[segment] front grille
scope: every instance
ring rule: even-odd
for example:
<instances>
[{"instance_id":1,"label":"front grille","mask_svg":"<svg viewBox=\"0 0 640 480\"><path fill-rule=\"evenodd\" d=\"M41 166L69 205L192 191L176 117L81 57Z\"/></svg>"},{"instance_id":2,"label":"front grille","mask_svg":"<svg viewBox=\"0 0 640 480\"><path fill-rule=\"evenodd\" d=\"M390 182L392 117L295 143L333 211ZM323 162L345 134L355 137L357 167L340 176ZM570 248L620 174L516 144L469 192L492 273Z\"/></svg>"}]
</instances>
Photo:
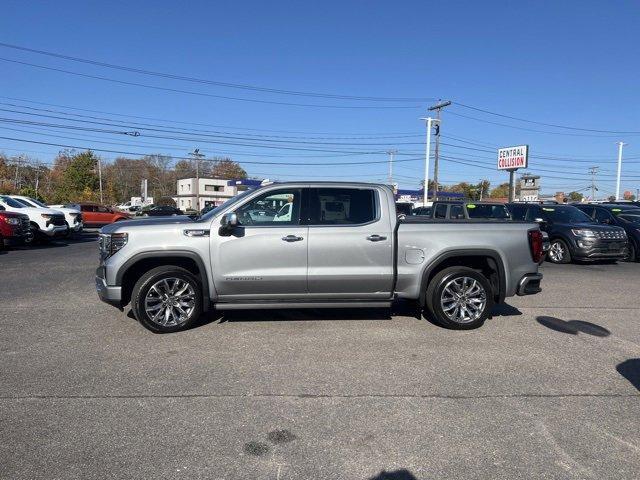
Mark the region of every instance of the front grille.
<instances>
[{"instance_id":1,"label":"front grille","mask_svg":"<svg viewBox=\"0 0 640 480\"><path fill-rule=\"evenodd\" d=\"M49 221L49 223L55 226L64 226L65 222L64 215L63 215L56 214L52 215Z\"/></svg>"},{"instance_id":2,"label":"front grille","mask_svg":"<svg viewBox=\"0 0 640 480\"><path fill-rule=\"evenodd\" d=\"M596 238L600 239L609 240L626 240L626 233L622 230L611 230L598 230L594 231Z\"/></svg>"}]
</instances>

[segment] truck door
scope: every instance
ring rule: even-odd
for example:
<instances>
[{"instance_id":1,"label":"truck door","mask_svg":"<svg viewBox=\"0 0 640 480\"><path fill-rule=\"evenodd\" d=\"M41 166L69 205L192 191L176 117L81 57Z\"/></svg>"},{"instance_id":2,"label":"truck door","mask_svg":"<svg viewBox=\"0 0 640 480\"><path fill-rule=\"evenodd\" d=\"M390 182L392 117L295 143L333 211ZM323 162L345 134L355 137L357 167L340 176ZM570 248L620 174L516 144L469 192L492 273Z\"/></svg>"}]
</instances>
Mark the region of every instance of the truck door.
<instances>
[{"instance_id":1,"label":"truck door","mask_svg":"<svg viewBox=\"0 0 640 480\"><path fill-rule=\"evenodd\" d=\"M258 299L281 298L288 296L295 298L305 297L307 293L307 260L308 226L301 225L302 189L289 187L272 189L242 204L234 210L238 217L239 224L229 236L219 236L213 227L211 233L212 238L211 253L214 282L218 295L223 299Z\"/></svg>"},{"instance_id":2,"label":"truck door","mask_svg":"<svg viewBox=\"0 0 640 480\"><path fill-rule=\"evenodd\" d=\"M381 193L378 189L369 187L332 188L309 189L309 202L308 288L310 295L316 297L369 299L374 298L388 298L391 294L393 278L393 233L390 219L396 212L389 212L387 204L381 202Z\"/></svg>"}]
</instances>

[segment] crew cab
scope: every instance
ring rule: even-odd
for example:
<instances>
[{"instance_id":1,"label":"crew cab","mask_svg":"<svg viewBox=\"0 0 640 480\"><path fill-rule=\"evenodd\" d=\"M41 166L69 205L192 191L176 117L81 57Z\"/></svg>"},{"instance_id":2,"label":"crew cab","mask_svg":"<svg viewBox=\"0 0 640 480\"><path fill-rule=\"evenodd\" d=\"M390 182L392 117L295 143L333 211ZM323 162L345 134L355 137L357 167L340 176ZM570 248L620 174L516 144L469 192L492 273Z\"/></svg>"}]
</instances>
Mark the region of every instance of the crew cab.
<instances>
[{"instance_id":1,"label":"crew cab","mask_svg":"<svg viewBox=\"0 0 640 480\"><path fill-rule=\"evenodd\" d=\"M5 247L20 245L25 243L29 243L31 233L30 228L29 217L26 215L14 212L6 211L4 207L0 204L0 251Z\"/></svg>"},{"instance_id":2,"label":"crew cab","mask_svg":"<svg viewBox=\"0 0 640 480\"><path fill-rule=\"evenodd\" d=\"M0 195L0 206L4 206L5 210L28 215L30 223L31 236L27 237L27 242L32 239L47 240L58 237L66 236L68 228L65 223L64 214L59 211L47 208L35 207L28 206L21 202L5 195Z\"/></svg>"},{"instance_id":3,"label":"crew cab","mask_svg":"<svg viewBox=\"0 0 640 480\"><path fill-rule=\"evenodd\" d=\"M550 247L546 258L553 263L569 263L573 260L587 261L602 260L623 260L627 254L627 235L621 227L597 224L587 215L579 209L571 205L542 204L528 203L511 203L507 205L514 219L518 220L533 221L539 224L542 230L548 233L550 240Z\"/></svg>"},{"instance_id":4,"label":"crew cab","mask_svg":"<svg viewBox=\"0 0 640 480\"><path fill-rule=\"evenodd\" d=\"M419 304L430 319L448 328L468 329L480 326L490 314L494 304L503 302L506 297L539 293L542 276L538 271L538 262L542 254L542 235L536 223L475 220L461 221L437 220L414 217L398 219L392 190L384 184L301 182L265 185L242 193L195 220L185 217L152 218L127 221L103 227L99 236L100 262L96 272L96 289L101 300L121 308L130 303L134 316L145 326L154 332L170 332L189 327L207 309L228 310L233 309L387 307L397 298L412 300Z\"/></svg>"},{"instance_id":5,"label":"crew cab","mask_svg":"<svg viewBox=\"0 0 640 480\"><path fill-rule=\"evenodd\" d=\"M74 234L78 234L82 232L83 228L82 216L80 210L77 208L70 208L62 206L56 207L49 206L38 200L31 197L16 195L11 195L12 198L24 204L29 207L42 208L52 208L64 214L66 224L68 228L67 231L67 235Z\"/></svg>"}]
</instances>

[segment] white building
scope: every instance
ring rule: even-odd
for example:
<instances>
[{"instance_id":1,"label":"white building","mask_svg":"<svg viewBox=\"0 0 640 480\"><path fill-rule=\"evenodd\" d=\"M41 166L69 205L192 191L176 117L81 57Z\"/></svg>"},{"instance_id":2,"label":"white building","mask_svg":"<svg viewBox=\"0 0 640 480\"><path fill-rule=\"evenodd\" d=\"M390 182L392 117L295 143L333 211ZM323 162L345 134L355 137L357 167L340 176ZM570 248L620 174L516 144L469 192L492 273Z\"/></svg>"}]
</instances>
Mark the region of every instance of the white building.
<instances>
[{"instance_id":1,"label":"white building","mask_svg":"<svg viewBox=\"0 0 640 480\"><path fill-rule=\"evenodd\" d=\"M193 209L198 211L208 206L217 206L223 203L240 192L260 185L260 180L232 180L216 178L201 177L199 180L199 186L196 178L186 178L177 180L177 190L176 201L177 207L182 210ZM196 194L199 193L199 206L196 205Z\"/></svg>"}]
</instances>

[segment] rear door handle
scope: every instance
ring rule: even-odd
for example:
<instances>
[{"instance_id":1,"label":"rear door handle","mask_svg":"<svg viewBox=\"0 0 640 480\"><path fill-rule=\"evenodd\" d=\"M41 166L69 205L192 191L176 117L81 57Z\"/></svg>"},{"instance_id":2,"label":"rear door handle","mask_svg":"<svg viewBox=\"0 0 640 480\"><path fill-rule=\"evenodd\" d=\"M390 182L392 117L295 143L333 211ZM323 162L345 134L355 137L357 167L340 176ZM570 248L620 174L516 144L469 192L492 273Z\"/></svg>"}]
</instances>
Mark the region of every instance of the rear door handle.
<instances>
[{"instance_id":1,"label":"rear door handle","mask_svg":"<svg viewBox=\"0 0 640 480\"><path fill-rule=\"evenodd\" d=\"M288 235L284 237L282 237L282 239L283 241L288 242L295 242L303 240L303 237L301 237L293 235Z\"/></svg>"},{"instance_id":2,"label":"rear door handle","mask_svg":"<svg viewBox=\"0 0 640 480\"><path fill-rule=\"evenodd\" d=\"M368 240L374 242L382 241L386 240L387 237L375 234L367 237L365 238Z\"/></svg>"}]
</instances>

